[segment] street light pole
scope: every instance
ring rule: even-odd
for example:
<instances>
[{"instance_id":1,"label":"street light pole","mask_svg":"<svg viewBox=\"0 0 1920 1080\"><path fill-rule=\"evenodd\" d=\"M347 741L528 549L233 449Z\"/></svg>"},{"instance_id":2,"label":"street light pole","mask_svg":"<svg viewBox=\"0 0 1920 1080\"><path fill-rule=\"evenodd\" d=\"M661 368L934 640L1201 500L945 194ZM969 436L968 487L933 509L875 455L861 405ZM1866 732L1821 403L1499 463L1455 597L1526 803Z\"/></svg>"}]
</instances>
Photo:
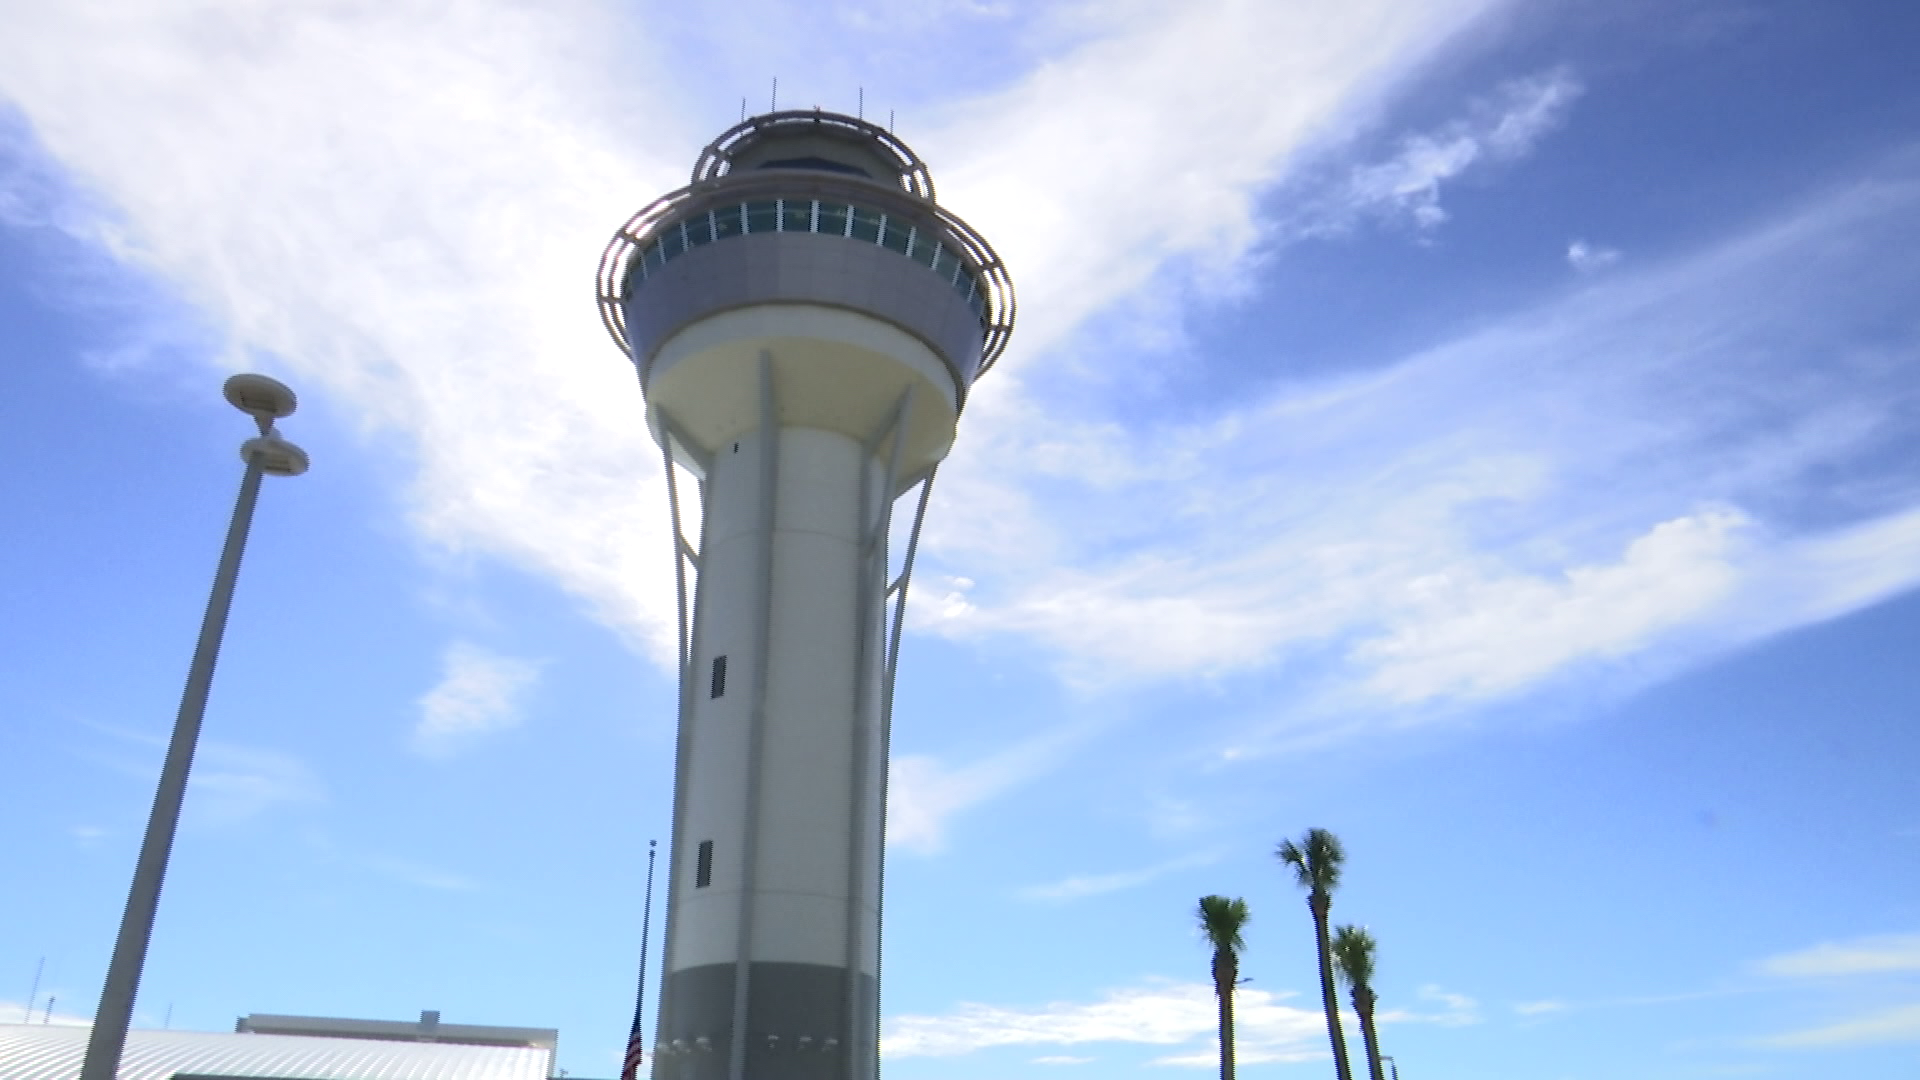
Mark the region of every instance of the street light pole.
<instances>
[{"instance_id":1,"label":"street light pole","mask_svg":"<svg viewBox=\"0 0 1920 1080\"><path fill-rule=\"evenodd\" d=\"M1382 1055L1380 1060L1390 1066L1392 1071L1392 1080L1399 1080L1397 1068L1397 1063L1392 1056L1386 1055Z\"/></svg>"},{"instance_id":2,"label":"street light pole","mask_svg":"<svg viewBox=\"0 0 1920 1080\"><path fill-rule=\"evenodd\" d=\"M174 726L81 1071L80 1080L116 1080L159 899L241 559L263 475L299 476L309 466L306 453L280 437L272 422L293 413L298 401L290 389L265 376L245 374L228 379L223 390L230 403L253 416L261 434L241 445L246 466Z\"/></svg>"}]
</instances>

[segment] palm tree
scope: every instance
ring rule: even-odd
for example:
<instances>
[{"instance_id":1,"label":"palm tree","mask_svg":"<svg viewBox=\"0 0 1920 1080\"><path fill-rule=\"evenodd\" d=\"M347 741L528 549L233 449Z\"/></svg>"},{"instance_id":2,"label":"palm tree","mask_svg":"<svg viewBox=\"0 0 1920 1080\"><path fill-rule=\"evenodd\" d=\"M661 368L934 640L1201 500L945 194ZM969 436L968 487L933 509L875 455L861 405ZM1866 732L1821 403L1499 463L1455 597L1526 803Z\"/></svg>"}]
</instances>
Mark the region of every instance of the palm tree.
<instances>
[{"instance_id":1,"label":"palm tree","mask_svg":"<svg viewBox=\"0 0 1920 1080\"><path fill-rule=\"evenodd\" d=\"M1335 930L1331 943L1331 951L1339 971L1350 987L1353 1005L1360 1019L1371 1080L1384 1080L1374 1018L1376 996L1371 986L1375 963L1376 942L1365 928L1344 924Z\"/></svg>"},{"instance_id":2,"label":"palm tree","mask_svg":"<svg viewBox=\"0 0 1920 1080\"><path fill-rule=\"evenodd\" d=\"M1221 1080L1234 1080L1234 1062L1233 992L1238 979L1239 954L1244 948L1242 931L1250 915L1245 899L1208 895L1199 900L1197 914L1200 929L1213 949L1212 970L1219 1012Z\"/></svg>"},{"instance_id":3,"label":"palm tree","mask_svg":"<svg viewBox=\"0 0 1920 1080\"><path fill-rule=\"evenodd\" d=\"M1338 1080L1352 1080L1340 1023L1330 952L1328 922L1332 891L1338 886L1345 855L1338 838L1324 828L1309 829L1298 845L1291 839L1281 842L1275 856L1294 871L1298 884L1308 890L1308 902L1314 921L1323 1001Z\"/></svg>"}]
</instances>

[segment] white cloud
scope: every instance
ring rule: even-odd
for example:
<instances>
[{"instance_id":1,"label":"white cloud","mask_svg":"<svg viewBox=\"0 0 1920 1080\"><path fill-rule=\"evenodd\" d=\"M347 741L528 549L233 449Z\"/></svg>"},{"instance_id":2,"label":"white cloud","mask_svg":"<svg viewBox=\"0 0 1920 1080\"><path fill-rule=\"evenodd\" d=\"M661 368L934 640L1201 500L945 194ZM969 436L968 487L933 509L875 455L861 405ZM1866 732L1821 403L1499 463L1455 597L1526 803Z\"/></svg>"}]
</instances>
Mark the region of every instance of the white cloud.
<instances>
[{"instance_id":1,"label":"white cloud","mask_svg":"<svg viewBox=\"0 0 1920 1080\"><path fill-rule=\"evenodd\" d=\"M1540 1016L1565 1011L1568 1007L1564 1001L1550 999L1530 1002L1516 1003L1513 1007L1514 1012L1521 1016Z\"/></svg>"},{"instance_id":2,"label":"white cloud","mask_svg":"<svg viewBox=\"0 0 1920 1080\"><path fill-rule=\"evenodd\" d=\"M1661 523L1633 541L1617 562L1570 567L1552 578L1500 570L1428 575L1407 583L1408 596L1382 634L1357 645L1354 656L1374 672L1367 685L1384 699L1414 704L1441 697L1482 698L1513 690L1580 658L1617 656L1642 648L1662 631L1706 613L1735 586L1739 533L1751 524L1743 514L1720 507Z\"/></svg>"},{"instance_id":3,"label":"white cloud","mask_svg":"<svg viewBox=\"0 0 1920 1080\"><path fill-rule=\"evenodd\" d=\"M1154 1065L1218 1064L1212 1047L1218 1019L1214 994L1210 984L1160 981L1149 985L1114 991L1095 1003L1058 1002L1026 1009L968 1003L943 1016L910 1015L894 1017L883 1037L883 1052L890 1058L961 1055L989 1047L1012 1045L1079 1045L1089 1043L1127 1043L1168 1046L1204 1040L1191 1051L1155 1059ZM1241 1061L1248 1063L1301 1060L1324 1055L1313 1040L1325 1038L1322 1012L1280 1004L1289 995L1244 988L1236 996L1236 1024Z\"/></svg>"},{"instance_id":4,"label":"white cloud","mask_svg":"<svg viewBox=\"0 0 1920 1080\"><path fill-rule=\"evenodd\" d=\"M45 147L114 210L93 229L106 246L173 283L230 338L227 367L264 354L302 389L342 400L371 427L418 436L412 519L436 547L502 557L548 575L663 662L671 653L673 616L661 489L631 373L597 327L581 287L614 227L653 194L673 188L709 132L678 121L679 78L666 42L639 33L618 5L577 0L548 5L402 2L372 6L30 5L13 12L0 51L0 91L22 108ZM1252 237L1251 202L1325 122L1436 47L1491 0L1359 0L1333 15L1240 0L1211 3L1139 4L1091 15L1081 46L985 100L941 109L949 126L914 139L937 166L948 202L1002 242L1030 303L1018 346L1023 356L1142 282L1169 255L1239 251ZM1270 93L1244 94L1240 72L1262 70ZM1182 71L1179 79L1138 79L1139 70Z\"/></svg>"},{"instance_id":5,"label":"white cloud","mask_svg":"<svg viewBox=\"0 0 1920 1080\"><path fill-rule=\"evenodd\" d=\"M1590 244L1586 241L1577 239L1569 243L1566 253L1566 260L1573 269L1582 272L1591 272L1606 268L1618 262L1623 255L1619 250Z\"/></svg>"},{"instance_id":6,"label":"white cloud","mask_svg":"<svg viewBox=\"0 0 1920 1080\"><path fill-rule=\"evenodd\" d=\"M1358 213L1405 215L1420 229L1433 229L1449 217L1440 204L1440 187L1477 163L1513 161L1528 154L1540 138L1561 124L1568 106L1581 94L1581 85L1566 68L1557 68L1502 85L1490 99L1477 103L1468 115L1432 132L1405 137L1392 159L1355 169L1331 206L1318 209L1334 225Z\"/></svg>"},{"instance_id":7,"label":"white cloud","mask_svg":"<svg viewBox=\"0 0 1920 1080\"><path fill-rule=\"evenodd\" d=\"M1483 1019L1477 999L1428 983L1417 990L1417 999L1435 1003L1440 1009L1436 1012L1422 1012L1406 1008L1382 1009L1376 1015L1377 1022L1383 1025L1393 1023L1428 1023L1443 1027L1459 1027L1480 1023Z\"/></svg>"},{"instance_id":8,"label":"white cloud","mask_svg":"<svg viewBox=\"0 0 1920 1080\"><path fill-rule=\"evenodd\" d=\"M23 1018L29 1016L28 1004L9 1000L0 1001L0 1023L45 1023L54 1026L91 1026L92 1017L56 1011L49 1012L49 1008L58 1005L58 994L38 998L32 1004L29 1021Z\"/></svg>"},{"instance_id":9,"label":"white cloud","mask_svg":"<svg viewBox=\"0 0 1920 1080\"><path fill-rule=\"evenodd\" d=\"M929 856L944 849L949 819L967 809L1015 787L1049 768L1068 745L1085 735L1084 729L1065 728L1014 744L993 755L953 769L931 756L910 753L893 757L890 761L887 800L886 841L889 847Z\"/></svg>"},{"instance_id":10,"label":"white cloud","mask_svg":"<svg viewBox=\"0 0 1920 1080\"><path fill-rule=\"evenodd\" d=\"M190 783L195 810L217 821L247 820L273 807L285 804L316 802L325 798L325 787L306 764L288 753L205 740L197 751Z\"/></svg>"},{"instance_id":11,"label":"white cloud","mask_svg":"<svg viewBox=\"0 0 1920 1080\"><path fill-rule=\"evenodd\" d=\"M1020 890L1020 895L1028 899L1047 901L1067 901L1129 889L1144 884L1168 873L1218 861L1213 853L1201 853L1165 861L1138 869L1104 874L1071 876L1053 883L1026 887Z\"/></svg>"},{"instance_id":12,"label":"white cloud","mask_svg":"<svg viewBox=\"0 0 1920 1080\"><path fill-rule=\"evenodd\" d=\"M931 570L966 565L978 584L913 612L916 626L956 638L1015 633L1048 645L1071 677L1099 686L1190 675L1225 675L1304 656L1344 658L1325 672L1329 704L1316 716L1312 691L1290 702L1295 724L1351 728L1367 707L1467 700L1522 691L1580 664L1633 656L1640 677L1651 678L1735 644L1858 608L1920 581L1920 491L1892 466L1919 401L1898 347L1861 350L1808 330L1898 319L1909 278L1857 272L1904 243L1920 188L1911 178L1837 189L1765 226L1671 265L1642 264L1376 371L1284 384L1194 425L1148 427L1132 433L1124 475L1099 462L1093 480L1049 486L1046 519L1005 511L1022 497L1000 483L941 500ZM1833 463L1873 460L1849 516L1814 527L1794 519L1794 504L1834 499ZM1020 475L1032 439L1001 433L980 466L997 477Z\"/></svg>"},{"instance_id":13,"label":"white cloud","mask_svg":"<svg viewBox=\"0 0 1920 1080\"><path fill-rule=\"evenodd\" d=\"M1891 1008L1828 1025L1804 1029L1760 1040L1761 1045L1782 1048L1818 1048L1920 1041L1920 1003Z\"/></svg>"},{"instance_id":14,"label":"white cloud","mask_svg":"<svg viewBox=\"0 0 1920 1080\"><path fill-rule=\"evenodd\" d=\"M1217 266L1229 264L1261 236L1254 203L1334 126L1371 106L1387 89L1479 15L1500 5L1490 0L1354 0L1333 10L1241 0L1179 3L1145 2L1089 9L1089 36L1078 48L1049 60L1005 91L947 110L952 122L914 141L936 168L942 199L984 232L1014 270L1021 294L1020 330L1007 363L979 388L973 407L986 412L1019 393L1012 374L1092 313L1141 288L1167 260L1192 258ZM979 441L983 417L970 415L968 441ZM1175 78L1141 78L1143 72L1179 73ZM1258 72L1257 92L1250 92L1248 72Z\"/></svg>"},{"instance_id":15,"label":"white cloud","mask_svg":"<svg viewBox=\"0 0 1920 1080\"><path fill-rule=\"evenodd\" d=\"M582 286L614 226L652 194L676 186L703 133L679 130L656 103L664 75L608 4L437 4L405 1L378 5L223 6L215 4L30 5L13 10L0 49L0 91L24 110L41 142L115 210L94 232L115 252L169 280L230 339L226 367L268 356L297 389L343 400L368 426L419 435L413 521L435 546L500 556L544 572L586 600L605 619L665 654L671 635L671 594L656 584L667 566L655 454L648 448L631 371L600 332ZM668 161L644 156L655 145L689 147Z\"/></svg>"},{"instance_id":16,"label":"white cloud","mask_svg":"<svg viewBox=\"0 0 1920 1080\"><path fill-rule=\"evenodd\" d=\"M1031 1063L1047 1065L1074 1065L1090 1063L1098 1059L1092 1057L1082 1057L1066 1055L1047 1055L1031 1059Z\"/></svg>"},{"instance_id":17,"label":"white cloud","mask_svg":"<svg viewBox=\"0 0 1920 1080\"><path fill-rule=\"evenodd\" d=\"M1807 949L1772 956L1761 962L1760 969L1767 974L1792 977L1837 976L1875 973L1920 971L1920 934L1892 934L1858 938L1842 942L1824 943Z\"/></svg>"},{"instance_id":18,"label":"white cloud","mask_svg":"<svg viewBox=\"0 0 1920 1080\"><path fill-rule=\"evenodd\" d=\"M302 760L285 752L202 737L196 746L184 809L188 821L225 825L249 820L269 810L286 805L319 802L327 798L324 784ZM157 733L141 732L89 722L87 726L124 745L146 748L153 756L143 760L131 760L108 754L96 760L131 779L150 792L159 775L168 738ZM95 826L75 826L71 832L84 845L96 844L108 831Z\"/></svg>"},{"instance_id":19,"label":"white cloud","mask_svg":"<svg viewBox=\"0 0 1920 1080\"><path fill-rule=\"evenodd\" d=\"M415 748L428 753L443 753L476 736L518 726L522 700L539 675L539 664L495 653L463 640L448 645L443 657L443 672L440 681L419 700L421 715L413 734Z\"/></svg>"},{"instance_id":20,"label":"white cloud","mask_svg":"<svg viewBox=\"0 0 1920 1080\"><path fill-rule=\"evenodd\" d=\"M1573 667L1667 644L1680 659L1862 605L1920 579L1920 516L1894 478L1810 525L1781 518L1809 470L1844 464L1898 432L1914 397L1899 352L1857 357L1815 334L1912 292L1893 258L1869 275L1856 262L1901 247L1916 199L1910 177L1854 186L1693 257L1597 276L1573 294L1347 376L1318 380L1240 373L1230 403L1190 423L1122 423L1034 389L1028 365L1071 363L1072 332L1101 311L1173 327L1196 279L1216 287L1286 223L1262 222L1263 197L1355 129L1494 0L1362 0L1331 10L1239 0L1075 8L1076 46L974 98L927 107L912 141L934 165L944 201L996 240L1020 281L1024 315L1013 353L978 389L927 529L923 580L973 578L918 593L913 625L952 636L1015 635L1040 644L1087 685L1232 674L1305 657L1337 669L1303 671L1292 722L1311 723L1315 693L1388 708L1520 692ZM612 4L404 3L370 6L25 5L0 40L0 86L53 156L112 211L89 226L103 244L177 288L229 337L228 366L254 355L378 429L419 437L410 503L419 533L441 549L500 557L548 576L658 659L671 654L673 612L661 485L630 372L597 329L580 284L614 224L652 194L674 187L711 124L681 121L674 59ZM1580 84L1557 69L1507 85L1451 123L1402 141L1391 158L1344 174L1319 221L1365 210L1438 221L1442 189L1472 169L1524 156L1562 119ZM908 848L934 849L949 816L1035 773L1031 760L955 768L903 761L893 834ZM1517 649L1477 648L1476 624Z\"/></svg>"}]
</instances>

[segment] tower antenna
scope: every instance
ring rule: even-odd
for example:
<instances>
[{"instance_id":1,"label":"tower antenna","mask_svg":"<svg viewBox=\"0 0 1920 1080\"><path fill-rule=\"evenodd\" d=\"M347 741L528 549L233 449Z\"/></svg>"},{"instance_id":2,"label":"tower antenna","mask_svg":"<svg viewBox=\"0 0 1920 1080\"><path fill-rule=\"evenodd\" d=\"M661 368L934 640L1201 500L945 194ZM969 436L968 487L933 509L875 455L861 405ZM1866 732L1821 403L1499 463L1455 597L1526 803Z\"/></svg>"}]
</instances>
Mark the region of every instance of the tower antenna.
<instances>
[{"instance_id":1,"label":"tower antenna","mask_svg":"<svg viewBox=\"0 0 1920 1080\"><path fill-rule=\"evenodd\" d=\"M864 88L863 86L858 89L857 119L864 119Z\"/></svg>"},{"instance_id":2,"label":"tower antenna","mask_svg":"<svg viewBox=\"0 0 1920 1080\"><path fill-rule=\"evenodd\" d=\"M777 103L778 81L777 76L772 78L772 87L770 99L770 112L777 112Z\"/></svg>"}]
</instances>

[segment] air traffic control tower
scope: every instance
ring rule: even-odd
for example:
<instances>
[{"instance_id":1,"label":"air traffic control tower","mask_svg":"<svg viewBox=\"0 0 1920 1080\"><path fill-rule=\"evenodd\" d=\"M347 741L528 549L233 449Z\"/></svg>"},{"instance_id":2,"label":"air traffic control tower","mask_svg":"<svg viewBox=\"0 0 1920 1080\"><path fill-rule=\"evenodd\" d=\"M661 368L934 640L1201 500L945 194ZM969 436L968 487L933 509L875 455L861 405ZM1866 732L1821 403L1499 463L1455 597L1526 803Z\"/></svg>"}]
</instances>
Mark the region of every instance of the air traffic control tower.
<instances>
[{"instance_id":1,"label":"air traffic control tower","mask_svg":"<svg viewBox=\"0 0 1920 1080\"><path fill-rule=\"evenodd\" d=\"M649 426L666 459L680 612L680 698L663 985L654 1046L654 1080L872 1080L876 1077L881 886L891 704L907 585L935 470L950 448L970 385L1005 349L1015 314L1010 278L986 240L936 202L928 168L886 129L848 115L787 110L747 118L701 152L689 186L660 198L621 227L602 259L597 286L603 321L638 370ZM913 521L903 553L888 556L895 501L910 493ZM698 478L698 543L686 537L681 502L686 474Z\"/></svg>"}]
</instances>

